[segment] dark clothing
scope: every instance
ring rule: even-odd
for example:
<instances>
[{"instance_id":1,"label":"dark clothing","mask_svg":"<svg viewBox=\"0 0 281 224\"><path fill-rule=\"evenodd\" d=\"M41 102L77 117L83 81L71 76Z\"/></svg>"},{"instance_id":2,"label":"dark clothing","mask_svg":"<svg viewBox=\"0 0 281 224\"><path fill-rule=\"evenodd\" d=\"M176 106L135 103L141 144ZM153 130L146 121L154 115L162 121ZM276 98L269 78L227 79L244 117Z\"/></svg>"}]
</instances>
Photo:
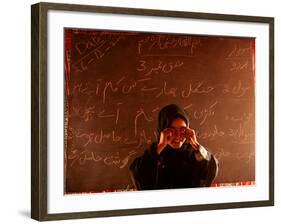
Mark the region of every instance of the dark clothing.
<instances>
[{"instance_id":1,"label":"dark clothing","mask_svg":"<svg viewBox=\"0 0 281 224\"><path fill-rule=\"evenodd\" d=\"M130 168L132 178L135 185L138 190L166 189L173 188L186 188L204 186L209 186L217 175L218 167L217 161L213 155L201 146L199 148L198 152L204 151L205 159L201 161L197 161L195 157L195 151L189 143L185 142L180 149L175 149L168 145L162 151L159 156L156 150L157 150L157 143L151 144L150 148L146 150L142 156L135 159L131 165ZM159 142L161 132L166 128L170 127L171 123L177 118L182 118L185 122L187 127L189 127L189 119L185 111L176 105L171 103L170 105L166 106L159 112L158 119L158 140Z\"/></svg>"},{"instance_id":2,"label":"dark clothing","mask_svg":"<svg viewBox=\"0 0 281 224\"><path fill-rule=\"evenodd\" d=\"M130 168L134 183L137 189L140 190L166 189L177 188L188 188L204 186L210 186L216 175L218 167L217 164L217 160L208 151L208 160L197 161L195 157L195 150L189 144L185 144L179 149L174 149L168 145L159 156L156 151L157 145L158 144L154 143L144 153L141 157L136 158L131 165Z\"/></svg>"}]
</instances>

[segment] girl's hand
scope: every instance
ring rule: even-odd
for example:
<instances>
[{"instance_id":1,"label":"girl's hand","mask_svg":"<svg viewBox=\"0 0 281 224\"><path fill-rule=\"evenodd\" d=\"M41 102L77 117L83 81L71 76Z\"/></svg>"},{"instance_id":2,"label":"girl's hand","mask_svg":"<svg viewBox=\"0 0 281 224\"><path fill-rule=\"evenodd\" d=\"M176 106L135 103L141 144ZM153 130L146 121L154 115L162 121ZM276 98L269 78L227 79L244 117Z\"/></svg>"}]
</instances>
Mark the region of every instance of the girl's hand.
<instances>
[{"instance_id":1,"label":"girl's hand","mask_svg":"<svg viewBox=\"0 0 281 224\"><path fill-rule=\"evenodd\" d=\"M174 134L174 130L171 128L167 128L163 130L160 134L160 139L157 146L157 153L160 154L165 147L171 142Z\"/></svg>"},{"instance_id":2,"label":"girl's hand","mask_svg":"<svg viewBox=\"0 0 281 224\"><path fill-rule=\"evenodd\" d=\"M200 145L197 140L196 134L194 129L188 128L186 128L186 131L185 136L187 140L195 150L198 150Z\"/></svg>"}]
</instances>

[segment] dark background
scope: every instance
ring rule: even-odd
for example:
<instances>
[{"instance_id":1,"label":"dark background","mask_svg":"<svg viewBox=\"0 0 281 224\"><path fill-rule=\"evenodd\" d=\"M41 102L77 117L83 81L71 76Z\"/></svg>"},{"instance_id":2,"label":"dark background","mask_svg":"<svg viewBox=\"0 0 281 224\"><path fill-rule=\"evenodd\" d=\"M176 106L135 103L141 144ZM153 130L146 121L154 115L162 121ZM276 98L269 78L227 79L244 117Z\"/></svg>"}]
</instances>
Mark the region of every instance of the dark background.
<instances>
[{"instance_id":1,"label":"dark background","mask_svg":"<svg viewBox=\"0 0 281 224\"><path fill-rule=\"evenodd\" d=\"M128 190L133 188L129 174L128 167L135 157L139 156L150 143L156 140L157 116L160 109L167 104L175 103L185 108L190 117L190 126L196 130L199 142L216 156L219 161L219 173L214 183L229 183L251 181L255 181L255 95L255 64L254 60L255 52L255 40L251 38L219 37L190 35L99 31L95 30L65 29L65 189L66 193Z\"/></svg>"}]
</instances>

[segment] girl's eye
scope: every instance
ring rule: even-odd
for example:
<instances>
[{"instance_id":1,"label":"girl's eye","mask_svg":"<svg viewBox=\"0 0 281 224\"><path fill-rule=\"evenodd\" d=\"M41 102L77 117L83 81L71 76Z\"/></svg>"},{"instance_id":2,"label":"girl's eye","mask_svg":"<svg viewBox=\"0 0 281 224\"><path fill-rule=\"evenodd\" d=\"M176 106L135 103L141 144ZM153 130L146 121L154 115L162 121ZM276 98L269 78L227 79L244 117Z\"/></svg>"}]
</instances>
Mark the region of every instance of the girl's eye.
<instances>
[{"instance_id":1,"label":"girl's eye","mask_svg":"<svg viewBox=\"0 0 281 224\"><path fill-rule=\"evenodd\" d=\"M186 133L186 128L182 127L181 129L180 127L180 132L182 133Z\"/></svg>"},{"instance_id":2,"label":"girl's eye","mask_svg":"<svg viewBox=\"0 0 281 224\"><path fill-rule=\"evenodd\" d=\"M173 133L175 130L176 129L170 128L168 128L169 131Z\"/></svg>"}]
</instances>

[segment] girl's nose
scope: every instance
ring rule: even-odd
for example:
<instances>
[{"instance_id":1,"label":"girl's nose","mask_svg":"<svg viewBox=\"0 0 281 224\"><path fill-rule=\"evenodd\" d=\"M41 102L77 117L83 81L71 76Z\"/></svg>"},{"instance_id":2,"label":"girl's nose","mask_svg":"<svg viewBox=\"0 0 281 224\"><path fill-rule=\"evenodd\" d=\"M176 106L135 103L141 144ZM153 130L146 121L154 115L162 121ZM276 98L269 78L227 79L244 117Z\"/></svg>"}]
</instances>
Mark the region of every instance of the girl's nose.
<instances>
[{"instance_id":1,"label":"girl's nose","mask_svg":"<svg viewBox=\"0 0 281 224\"><path fill-rule=\"evenodd\" d=\"M181 136L181 132L178 130L175 131L175 136L178 137L180 137Z\"/></svg>"}]
</instances>

